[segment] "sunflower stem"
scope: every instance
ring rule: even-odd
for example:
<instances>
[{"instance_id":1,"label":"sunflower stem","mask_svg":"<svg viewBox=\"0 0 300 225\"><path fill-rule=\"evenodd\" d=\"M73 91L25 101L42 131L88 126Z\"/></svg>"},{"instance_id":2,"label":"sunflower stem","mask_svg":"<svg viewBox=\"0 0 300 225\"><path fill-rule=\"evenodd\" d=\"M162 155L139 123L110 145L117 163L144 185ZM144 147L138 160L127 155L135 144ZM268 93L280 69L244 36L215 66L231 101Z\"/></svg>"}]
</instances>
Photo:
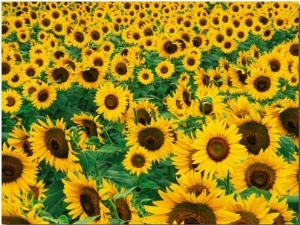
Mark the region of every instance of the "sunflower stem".
<instances>
[{"instance_id":1,"label":"sunflower stem","mask_svg":"<svg viewBox=\"0 0 300 225\"><path fill-rule=\"evenodd\" d=\"M99 174L98 169L96 164L94 165L97 178L99 177Z\"/></svg>"},{"instance_id":2,"label":"sunflower stem","mask_svg":"<svg viewBox=\"0 0 300 225\"><path fill-rule=\"evenodd\" d=\"M228 171L226 182L226 194L230 194L230 172Z\"/></svg>"},{"instance_id":3,"label":"sunflower stem","mask_svg":"<svg viewBox=\"0 0 300 225\"><path fill-rule=\"evenodd\" d=\"M113 145L113 142L110 137L107 131L108 130L104 130L104 131L107 136L109 140L111 145Z\"/></svg>"},{"instance_id":4,"label":"sunflower stem","mask_svg":"<svg viewBox=\"0 0 300 225\"><path fill-rule=\"evenodd\" d=\"M138 122L137 119L137 113L135 109L136 108L133 108L134 112L134 116L135 120L134 118L135 124L136 126Z\"/></svg>"},{"instance_id":5,"label":"sunflower stem","mask_svg":"<svg viewBox=\"0 0 300 225\"><path fill-rule=\"evenodd\" d=\"M119 216L114 203L109 199L107 200L106 201L107 205L108 203L108 208L110 209L112 216L114 219L119 219Z\"/></svg>"}]
</instances>

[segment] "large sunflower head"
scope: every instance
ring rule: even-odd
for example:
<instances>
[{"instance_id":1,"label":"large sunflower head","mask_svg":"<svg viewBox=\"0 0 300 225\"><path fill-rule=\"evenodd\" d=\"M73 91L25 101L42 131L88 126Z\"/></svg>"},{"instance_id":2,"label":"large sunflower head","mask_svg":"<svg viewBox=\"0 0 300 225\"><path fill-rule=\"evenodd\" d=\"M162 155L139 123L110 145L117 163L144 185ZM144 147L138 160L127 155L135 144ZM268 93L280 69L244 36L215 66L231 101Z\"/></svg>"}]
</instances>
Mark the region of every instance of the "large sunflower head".
<instances>
[{"instance_id":1,"label":"large sunflower head","mask_svg":"<svg viewBox=\"0 0 300 225\"><path fill-rule=\"evenodd\" d=\"M32 124L31 136L28 140L32 143L32 147L33 153L40 161L44 159L50 166L55 167L55 169L59 171L66 172L69 170L80 171L81 167L74 162L78 161L78 160L72 147L70 143L69 130L65 128L67 127L63 119L57 119L55 123L52 122L48 116L45 123L39 119L37 123Z\"/></svg>"},{"instance_id":2,"label":"large sunflower head","mask_svg":"<svg viewBox=\"0 0 300 225\"><path fill-rule=\"evenodd\" d=\"M260 189L270 191L273 195L282 196L286 194L287 190L286 186L288 183L287 177L291 175L292 171L284 160L282 156L278 156L274 153L266 152L261 152L257 155L250 155L248 159L244 161L240 164L235 167L235 171L232 175L232 183L237 192L241 192L245 190L250 187L254 186Z\"/></svg>"},{"instance_id":3,"label":"large sunflower head","mask_svg":"<svg viewBox=\"0 0 300 225\"><path fill-rule=\"evenodd\" d=\"M86 178L83 174L80 173L76 175L70 172L66 175L68 175L68 180L63 178L64 187L63 191L67 197L63 200L69 205L66 207L73 219L77 218L82 219L93 216L99 216L95 221L94 219L93 224L108 224L109 213L109 209L104 206L103 201L107 199L106 190L104 189L98 189L96 181L90 178Z\"/></svg>"},{"instance_id":4,"label":"large sunflower head","mask_svg":"<svg viewBox=\"0 0 300 225\"><path fill-rule=\"evenodd\" d=\"M111 73L116 80L121 81L126 81L132 78L133 78L133 69L130 65L126 56L123 56L119 54L116 54L112 60L110 64L110 69Z\"/></svg>"},{"instance_id":5,"label":"large sunflower head","mask_svg":"<svg viewBox=\"0 0 300 225\"><path fill-rule=\"evenodd\" d=\"M2 91L2 111L6 113L14 113L18 112L21 107L23 101L22 100L21 96L16 90L12 89L9 89L5 91Z\"/></svg>"},{"instance_id":6,"label":"large sunflower head","mask_svg":"<svg viewBox=\"0 0 300 225\"><path fill-rule=\"evenodd\" d=\"M238 213L240 215L240 219L236 220L231 224L273 224L274 220L278 215L278 213L269 213L269 209L270 209L267 204L268 203L266 199L265 199L262 194L260 197L256 197L254 193L247 198L242 200L241 196L237 196L237 200L232 202L233 203L229 204L228 209L232 212Z\"/></svg>"},{"instance_id":7,"label":"large sunflower head","mask_svg":"<svg viewBox=\"0 0 300 225\"><path fill-rule=\"evenodd\" d=\"M76 74L77 79L79 84L85 88L85 89L98 88L101 83L106 75L106 74L103 68L98 66L92 66L90 61L90 66L84 65L83 66L83 62L79 67L75 68L79 71Z\"/></svg>"},{"instance_id":8,"label":"large sunflower head","mask_svg":"<svg viewBox=\"0 0 300 225\"><path fill-rule=\"evenodd\" d=\"M145 206L146 211L152 213L152 216L146 217L145 221L150 224L159 221L162 223L175 224L228 224L239 219L240 217L237 213L229 212L226 208L227 202L231 200L227 197L229 196L219 195L219 191L213 191L208 194L204 190L200 195L196 196L195 192L191 193L186 193L182 190L173 190L167 189L166 193L159 190L159 194L163 200L155 201L153 202L154 206ZM218 201L213 201L214 198L218 199ZM173 185L170 186L174 187Z\"/></svg>"},{"instance_id":9,"label":"large sunflower head","mask_svg":"<svg viewBox=\"0 0 300 225\"><path fill-rule=\"evenodd\" d=\"M239 144L242 135L238 134L238 129L236 125L227 126L226 121L210 120L207 124L202 126L202 131L198 130L196 134L195 142L193 143L192 147L198 151L193 155L193 159L195 163L199 163L198 169L201 171L205 170L220 177L224 177L229 173L227 171L232 172L235 165L247 157L246 149L243 145Z\"/></svg>"},{"instance_id":10,"label":"large sunflower head","mask_svg":"<svg viewBox=\"0 0 300 225\"><path fill-rule=\"evenodd\" d=\"M50 82L53 82L53 85L56 89L61 90L66 90L71 87L74 77L74 72L66 65L61 64L63 63L57 63L54 68L52 68L48 70L47 71L48 76L47 77Z\"/></svg>"},{"instance_id":11,"label":"large sunflower head","mask_svg":"<svg viewBox=\"0 0 300 225\"><path fill-rule=\"evenodd\" d=\"M34 184L35 182L37 172L37 163L33 161L33 158L27 155L18 149L13 150L12 146L7 146L6 143L3 143L2 158L2 191L5 193L18 194L23 191L29 191L30 187L29 186Z\"/></svg>"},{"instance_id":12,"label":"large sunflower head","mask_svg":"<svg viewBox=\"0 0 300 225\"><path fill-rule=\"evenodd\" d=\"M272 196L269 200L269 204L270 209L269 213L279 213L279 215L274 219L274 223L272 224L290 224L293 217L293 211L288 209L287 199L281 200L277 197L276 196Z\"/></svg>"},{"instance_id":13,"label":"large sunflower head","mask_svg":"<svg viewBox=\"0 0 300 225\"><path fill-rule=\"evenodd\" d=\"M45 83L43 83L35 89L37 90L35 91L31 94L30 98L34 107L38 109L45 109L51 106L54 101L56 100L57 92L54 86L53 85L49 85Z\"/></svg>"},{"instance_id":14,"label":"large sunflower head","mask_svg":"<svg viewBox=\"0 0 300 225\"><path fill-rule=\"evenodd\" d=\"M164 126L165 122L161 119L155 120L157 121L151 120L150 124L142 125L144 124L138 124L132 127L128 134L126 138L127 142L126 146L131 146L131 148L136 148L140 146L143 147L147 150L149 156L153 158L153 160L158 161L166 157L171 153L172 149L171 142L172 144L172 138L169 132L169 127Z\"/></svg>"},{"instance_id":15,"label":"large sunflower head","mask_svg":"<svg viewBox=\"0 0 300 225\"><path fill-rule=\"evenodd\" d=\"M163 79L167 79L172 76L175 70L175 66L174 65L171 61L167 60L163 60L165 61L162 61L156 66L155 71L157 75Z\"/></svg>"},{"instance_id":16,"label":"large sunflower head","mask_svg":"<svg viewBox=\"0 0 300 225\"><path fill-rule=\"evenodd\" d=\"M163 35L160 40L162 40L159 44L158 49L159 47L159 55L163 57L171 58L175 58L179 57L182 53L181 48L181 46L179 42L171 39L168 37L164 35Z\"/></svg>"},{"instance_id":17,"label":"large sunflower head","mask_svg":"<svg viewBox=\"0 0 300 225\"><path fill-rule=\"evenodd\" d=\"M141 69L138 75L138 79L141 84L146 85L147 85L152 83L154 79L154 75L152 71L149 69L144 68L142 69Z\"/></svg>"},{"instance_id":18,"label":"large sunflower head","mask_svg":"<svg viewBox=\"0 0 300 225\"><path fill-rule=\"evenodd\" d=\"M97 112L100 113L98 114L103 113L104 117L106 120L115 121L115 122L121 119L128 109L130 101L130 94L128 90L124 89L121 87L115 87L114 83L109 82L105 82L107 83L102 84L96 93L94 102L95 102L98 107Z\"/></svg>"}]
</instances>

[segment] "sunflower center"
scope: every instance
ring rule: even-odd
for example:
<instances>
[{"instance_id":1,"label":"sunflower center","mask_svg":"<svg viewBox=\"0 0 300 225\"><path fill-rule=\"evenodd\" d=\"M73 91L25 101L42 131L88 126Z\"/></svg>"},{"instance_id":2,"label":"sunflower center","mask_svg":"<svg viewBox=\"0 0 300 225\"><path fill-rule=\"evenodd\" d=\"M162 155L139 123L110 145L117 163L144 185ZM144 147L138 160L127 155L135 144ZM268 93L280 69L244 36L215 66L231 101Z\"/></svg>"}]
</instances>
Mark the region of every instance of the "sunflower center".
<instances>
[{"instance_id":1,"label":"sunflower center","mask_svg":"<svg viewBox=\"0 0 300 225\"><path fill-rule=\"evenodd\" d=\"M76 41L81 43L82 42L84 41L84 35L80 32L75 32L74 36Z\"/></svg>"},{"instance_id":2,"label":"sunflower center","mask_svg":"<svg viewBox=\"0 0 300 225\"><path fill-rule=\"evenodd\" d=\"M58 80L60 80L61 83L63 83L67 81L69 77L69 74L67 70L63 68L57 68L59 69L55 69L52 74L53 78L57 81Z\"/></svg>"},{"instance_id":3,"label":"sunflower center","mask_svg":"<svg viewBox=\"0 0 300 225\"><path fill-rule=\"evenodd\" d=\"M105 101L105 105L109 110L113 110L117 108L119 103L118 100L119 99L115 96L110 94L111 95L106 96Z\"/></svg>"},{"instance_id":4,"label":"sunflower center","mask_svg":"<svg viewBox=\"0 0 300 225\"><path fill-rule=\"evenodd\" d=\"M90 83L97 81L98 79L99 74L98 70L94 68L90 68L89 70L83 71L82 76L83 74L83 79L87 82L92 82Z\"/></svg>"},{"instance_id":5,"label":"sunflower center","mask_svg":"<svg viewBox=\"0 0 300 225\"><path fill-rule=\"evenodd\" d=\"M144 80L148 80L149 78L149 74L148 73L144 73L143 72L142 77Z\"/></svg>"},{"instance_id":6,"label":"sunflower center","mask_svg":"<svg viewBox=\"0 0 300 225\"><path fill-rule=\"evenodd\" d=\"M189 66L193 66L195 63L195 59L191 58L190 57L187 61L187 63Z\"/></svg>"},{"instance_id":7,"label":"sunflower center","mask_svg":"<svg viewBox=\"0 0 300 225\"><path fill-rule=\"evenodd\" d=\"M278 72L280 69L280 62L277 60L272 60L269 64L272 71L274 72Z\"/></svg>"},{"instance_id":8,"label":"sunflower center","mask_svg":"<svg viewBox=\"0 0 300 225\"><path fill-rule=\"evenodd\" d=\"M289 50L291 54L291 55L295 56L299 56L299 48L298 44L295 44L291 45L291 46Z\"/></svg>"},{"instance_id":9,"label":"sunflower center","mask_svg":"<svg viewBox=\"0 0 300 225\"><path fill-rule=\"evenodd\" d=\"M99 67L103 66L103 60L100 58L96 58L94 61L94 66L99 66Z\"/></svg>"},{"instance_id":10,"label":"sunflower center","mask_svg":"<svg viewBox=\"0 0 300 225\"><path fill-rule=\"evenodd\" d=\"M145 164L146 160L145 160L144 156L136 154L133 156L132 155L131 161L132 165L137 168L142 168Z\"/></svg>"},{"instance_id":11,"label":"sunflower center","mask_svg":"<svg viewBox=\"0 0 300 225\"><path fill-rule=\"evenodd\" d=\"M89 120L83 120L83 123L82 121L84 128L85 126L86 132L86 133L89 138L93 136L97 136L97 127L95 123L93 121Z\"/></svg>"},{"instance_id":12,"label":"sunflower center","mask_svg":"<svg viewBox=\"0 0 300 225\"><path fill-rule=\"evenodd\" d=\"M239 215L240 213L241 218L233 223L231 224L259 224L259 221L253 213L249 212L238 212Z\"/></svg>"},{"instance_id":13,"label":"sunflower center","mask_svg":"<svg viewBox=\"0 0 300 225\"><path fill-rule=\"evenodd\" d=\"M24 141L22 146L24 151L27 155L28 156L32 156L33 154L31 147L31 144L28 140L29 137L26 137L25 141Z\"/></svg>"},{"instance_id":14,"label":"sunflower center","mask_svg":"<svg viewBox=\"0 0 300 225\"><path fill-rule=\"evenodd\" d=\"M268 90L269 90L269 89L271 85L271 83L269 78L265 76L261 76L257 78L254 82L254 86L256 90L260 92L264 92Z\"/></svg>"},{"instance_id":15,"label":"sunflower center","mask_svg":"<svg viewBox=\"0 0 300 225\"><path fill-rule=\"evenodd\" d=\"M299 128L299 123L298 114L299 116L298 108L289 108L280 113L279 117L281 122L286 130L293 135L296 135L298 138L299 133L298 126Z\"/></svg>"},{"instance_id":16,"label":"sunflower center","mask_svg":"<svg viewBox=\"0 0 300 225\"><path fill-rule=\"evenodd\" d=\"M255 186L260 189L269 190L272 188L275 182L276 177L274 169L267 165L262 163L256 163L251 165L247 168L247 169L245 173L245 179L248 187Z\"/></svg>"},{"instance_id":17,"label":"sunflower center","mask_svg":"<svg viewBox=\"0 0 300 225\"><path fill-rule=\"evenodd\" d=\"M243 71L239 70L237 72L238 77L240 82L245 85L246 84L247 74L242 72Z\"/></svg>"},{"instance_id":18,"label":"sunflower center","mask_svg":"<svg viewBox=\"0 0 300 225\"><path fill-rule=\"evenodd\" d=\"M12 97L8 97L6 98L7 102L6 104L9 108L10 107L14 106L16 102L14 98Z\"/></svg>"},{"instance_id":19,"label":"sunflower center","mask_svg":"<svg viewBox=\"0 0 300 225\"><path fill-rule=\"evenodd\" d=\"M190 106L191 105L190 94L186 89L185 92L184 90L182 94L183 96L183 100L186 105Z\"/></svg>"},{"instance_id":20,"label":"sunflower center","mask_svg":"<svg viewBox=\"0 0 300 225\"><path fill-rule=\"evenodd\" d=\"M178 224L216 224L216 218L212 210L209 206L202 204L196 204L188 202L184 202L182 203L178 203L169 214L168 223L172 225L175 221Z\"/></svg>"},{"instance_id":21,"label":"sunflower center","mask_svg":"<svg viewBox=\"0 0 300 225\"><path fill-rule=\"evenodd\" d=\"M7 25L2 25L2 34L3 34L7 33L9 29Z\"/></svg>"},{"instance_id":22,"label":"sunflower center","mask_svg":"<svg viewBox=\"0 0 300 225\"><path fill-rule=\"evenodd\" d=\"M240 140L240 144L244 145L247 148L248 152L257 155L261 149L265 150L270 144L270 139L267 128L263 125L254 121L250 121L243 124L239 127L239 131L242 135L242 139Z\"/></svg>"},{"instance_id":23,"label":"sunflower center","mask_svg":"<svg viewBox=\"0 0 300 225\"><path fill-rule=\"evenodd\" d=\"M195 47L199 47L202 43L202 39L199 37L195 37L193 40L193 44Z\"/></svg>"},{"instance_id":24,"label":"sunflower center","mask_svg":"<svg viewBox=\"0 0 300 225\"><path fill-rule=\"evenodd\" d=\"M23 170L23 165L21 161L19 159L12 156L3 155L2 158L2 179L4 183L7 183L15 181L20 177L21 177Z\"/></svg>"},{"instance_id":25,"label":"sunflower center","mask_svg":"<svg viewBox=\"0 0 300 225\"><path fill-rule=\"evenodd\" d=\"M211 159L215 161L220 162L227 158L227 157L229 153L229 147L227 143L223 138L218 137L214 137L210 139L207 145L207 152Z\"/></svg>"},{"instance_id":26,"label":"sunflower center","mask_svg":"<svg viewBox=\"0 0 300 225\"><path fill-rule=\"evenodd\" d=\"M138 122L144 125L147 123L148 125L151 121L151 117L148 112L144 109L139 109L137 112L137 114Z\"/></svg>"},{"instance_id":27,"label":"sunflower center","mask_svg":"<svg viewBox=\"0 0 300 225\"><path fill-rule=\"evenodd\" d=\"M36 88L35 87L31 87L28 89L28 93L29 95L35 92L36 90Z\"/></svg>"},{"instance_id":28,"label":"sunflower center","mask_svg":"<svg viewBox=\"0 0 300 225\"><path fill-rule=\"evenodd\" d=\"M224 45L225 48L227 49L231 48L231 43L228 41L226 41Z\"/></svg>"},{"instance_id":29,"label":"sunflower center","mask_svg":"<svg viewBox=\"0 0 300 225\"><path fill-rule=\"evenodd\" d=\"M99 195L96 190L93 189L89 187L83 187L81 191L80 198L80 203L85 213L89 216L95 216L100 215L100 210L99 203L100 199Z\"/></svg>"},{"instance_id":30,"label":"sunflower center","mask_svg":"<svg viewBox=\"0 0 300 225\"><path fill-rule=\"evenodd\" d=\"M205 189L208 196L209 192L210 193L206 187L202 185L196 184L198 185L195 185L191 187L187 188L187 192L190 193L195 193L195 196L198 197Z\"/></svg>"},{"instance_id":31,"label":"sunflower center","mask_svg":"<svg viewBox=\"0 0 300 225\"><path fill-rule=\"evenodd\" d=\"M11 69L10 65L9 64L4 62L4 64L2 61L2 75L5 75L9 73Z\"/></svg>"},{"instance_id":32,"label":"sunflower center","mask_svg":"<svg viewBox=\"0 0 300 225\"><path fill-rule=\"evenodd\" d=\"M26 75L30 77L34 76L35 74L35 70L32 68L28 68L26 71Z\"/></svg>"},{"instance_id":33,"label":"sunflower center","mask_svg":"<svg viewBox=\"0 0 300 225\"><path fill-rule=\"evenodd\" d=\"M31 224L28 221L20 217L12 216L2 216L2 220L3 224Z\"/></svg>"},{"instance_id":34,"label":"sunflower center","mask_svg":"<svg viewBox=\"0 0 300 225\"><path fill-rule=\"evenodd\" d=\"M95 41L99 40L100 39L100 35L98 31L92 31L91 34L92 39Z\"/></svg>"},{"instance_id":35,"label":"sunflower center","mask_svg":"<svg viewBox=\"0 0 300 225\"><path fill-rule=\"evenodd\" d=\"M34 200L37 200L39 196L39 189L35 186L33 186L29 185L30 188L33 192L34 196Z\"/></svg>"},{"instance_id":36,"label":"sunflower center","mask_svg":"<svg viewBox=\"0 0 300 225\"><path fill-rule=\"evenodd\" d=\"M125 75L127 72L127 68L125 64L126 63L120 62L116 65L115 69L116 71L119 75Z\"/></svg>"},{"instance_id":37,"label":"sunflower center","mask_svg":"<svg viewBox=\"0 0 300 225\"><path fill-rule=\"evenodd\" d=\"M124 199L120 198L115 201L116 208L119 218L123 220L124 221L128 221L123 224L128 224L131 219L131 212L129 207L127 203Z\"/></svg>"},{"instance_id":38,"label":"sunflower center","mask_svg":"<svg viewBox=\"0 0 300 225\"><path fill-rule=\"evenodd\" d=\"M172 43L171 41L167 41L164 45L164 52L165 50L168 54L172 54L176 52L177 50L177 45Z\"/></svg>"},{"instance_id":39,"label":"sunflower center","mask_svg":"<svg viewBox=\"0 0 300 225\"><path fill-rule=\"evenodd\" d=\"M274 220L273 224L278 224L276 225L285 224L285 221L283 217L279 212L279 211L271 209L270 209L268 213L279 213L279 214Z\"/></svg>"},{"instance_id":40,"label":"sunflower center","mask_svg":"<svg viewBox=\"0 0 300 225\"><path fill-rule=\"evenodd\" d=\"M13 76L12 81L14 82L18 82L20 80L19 75L18 76L17 74Z\"/></svg>"},{"instance_id":41,"label":"sunflower center","mask_svg":"<svg viewBox=\"0 0 300 225\"><path fill-rule=\"evenodd\" d=\"M58 128L53 128L46 131L44 139L46 147L51 153L53 155L58 158L66 158L68 157L69 149L67 140L65 138L65 132L62 130Z\"/></svg>"},{"instance_id":42,"label":"sunflower center","mask_svg":"<svg viewBox=\"0 0 300 225\"><path fill-rule=\"evenodd\" d=\"M156 128L146 128L138 133L138 141L140 145L144 147L148 150L153 151L160 149L164 142L165 136L164 138L164 134L160 129Z\"/></svg>"},{"instance_id":43,"label":"sunflower center","mask_svg":"<svg viewBox=\"0 0 300 225\"><path fill-rule=\"evenodd\" d=\"M48 27L50 24L50 20L48 19L43 19L42 24L46 27Z\"/></svg>"},{"instance_id":44,"label":"sunflower center","mask_svg":"<svg viewBox=\"0 0 300 225\"><path fill-rule=\"evenodd\" d=\"M168 71L168 67L166 66L162 66L160 70L162 72L160 73L166 74Z\"/></svg>"},{"instance_id":45,"label":"sunflower center","mask_svg":"<svg viewBox=\"0 0 300 225\"><path fill-rule=\"evenodd\" d=\"M213 110L213 105L209 103L208 103L205 101L201 102L204 103L205 103L203 109L204 107L204 113L205 115L209 115ZM203 113L202 107L201 104L199 108L201 113Z\"/></svg>"},{"instance_id":46,"label":"sunflower center","mask_svg":"<svg viewBox=\"0 0 300 225\"><path fill-rule=\"evenodd\" d=\"M48 98L49 95L47 90L41 90L38 94L38 100L41 102L45 102Z\"/></svg>"}]
</instances>

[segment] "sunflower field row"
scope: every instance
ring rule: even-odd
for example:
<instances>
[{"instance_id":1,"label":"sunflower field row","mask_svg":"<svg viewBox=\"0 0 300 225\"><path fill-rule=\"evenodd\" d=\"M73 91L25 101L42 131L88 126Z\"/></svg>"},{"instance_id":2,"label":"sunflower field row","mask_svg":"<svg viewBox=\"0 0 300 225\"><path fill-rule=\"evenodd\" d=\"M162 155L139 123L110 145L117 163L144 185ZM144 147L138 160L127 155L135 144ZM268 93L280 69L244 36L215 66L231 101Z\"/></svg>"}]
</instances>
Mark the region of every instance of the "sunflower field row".
<instances>
[{"instance_id":1,"label":"sunflower field row","mask_svg":"<svg viewBox=\"0 0 300 225\"><path fill-rule=\"evenodd\" d=\"M299 202L298 173L299 153L299 34L299 2L70 2L37 2L2 2L2 223L9 224L298 224Z\"/></svg>"}]
</instances>

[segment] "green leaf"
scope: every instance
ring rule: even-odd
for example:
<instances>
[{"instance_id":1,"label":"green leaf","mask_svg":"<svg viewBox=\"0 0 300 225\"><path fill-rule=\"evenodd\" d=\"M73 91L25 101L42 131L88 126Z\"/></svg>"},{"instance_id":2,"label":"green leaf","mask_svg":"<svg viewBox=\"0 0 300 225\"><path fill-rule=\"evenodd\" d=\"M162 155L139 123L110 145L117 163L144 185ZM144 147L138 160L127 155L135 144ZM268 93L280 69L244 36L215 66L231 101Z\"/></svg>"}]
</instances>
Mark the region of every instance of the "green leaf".
<instances>
[{"instance_id":1,"label":"green leaf","mask_svg":"<svg viewBox=\"0 0 300 225\"><path fill-rule=\"evenodd\" d=\"M99 217L99 214L98 216L94 216L85 218L81 220L75 222L72 224L89 224L93 221Z\"/></svg>"},{"instance_id":2,"label":"green leaf","mask_svg":"<svg viewBox=\"0 0 300 225\"><path fill-rule=\"evenodd\" d=\"M258 189L257 187L253 186L249 188L240 193L240 196L245 199L246 198L247 198L251 195L255 193L257 195L255 196L259 196L263 195L266 199L270 199L272 195L270 192L262 189Z\"/></svg>"},{"instance_id":3,"label":"green leaf","mask_svg":"<svg viewBox=\"0 0 300 225\"><path fill-rule=\"evenodd\" d=\"M288 136L281 136L279 142L280 146L279 151L284 157L286 159L290 162L291 156L295 151L295 146L294 142L292 138Z\"/></svg>"},{"instance_id":4,"label":"green leaf","mask_svg":"<svg viewBox=\"0 0 300 225\"><path fill-rule=\"evenodd\" d=\"M69 224L69 220L67 216L65 215L61 215L58 219L58 224Z\"/></svg>"},{"instance_id":5,"label":"green leaf","mask_svg":"<svg viewBox=\"0 0 300 225\"><path fill-rule=\"evenodd\" d=\"M159 189L160 187L157 183L151 180L146 180L139 186L143 189Z\"/></svg>"},{"instance_id":6,"label":"green leaf","mask_svg":"<svg viewBox=\"0 0 300 225\"><path fill-rule=\"evenodd\" d=\"M94 136L90 137L88 141L87 140L86 144L99 146L100 145L101 145L99 138L97 136Z\"/></svg>"},{"instance_id":7,"label":"green leaf","mask_svg":"<svg viewBox=\"0 0 300 225\"><path fill-rule=\"evenodd\" d=\"M121 151L120 147L118 147L111 145L106 145L102 146L98 151L97 149L97 152L104 153L108 153L121 152Z\"/></svg>"},{"instance_id":8,"label":"green leaf","mask_svg":"<svg viewBox=\"0 0 300 225\"><path fill-rule=\"evenodd\" d=\"M287 202L290 203L294 203L299 202L299 196L297 195L293 195L295 196L284 196L280 198L280 201L284 199L287 199Z\"/></svg>"},{"instance_id":9,"label":"green leaf","mask_svg":"<svg viewBox=\"0 0 300 225\"><path fill-rule=\"evenodd\" d=\"M124 191L125 192L118 193L113 196L114 200L121 198L125 198L128 194L132 193L132 191L137 187L133 187L131 188Z\"/></svg>"},{"instance_id":10,"label":"green leaf","mask_svg":"<svg viewBox=\"0 0 300 225\"><path fill-rule=\"evenodd\" d=\"M80 163L84 170L87 170L93 166L94 166L95 163L97 158L97 153L95 151L89 150L85 150L87 151L81 151L78 155L78 157L80 161Z\"/></svg>"}]
</instances>

